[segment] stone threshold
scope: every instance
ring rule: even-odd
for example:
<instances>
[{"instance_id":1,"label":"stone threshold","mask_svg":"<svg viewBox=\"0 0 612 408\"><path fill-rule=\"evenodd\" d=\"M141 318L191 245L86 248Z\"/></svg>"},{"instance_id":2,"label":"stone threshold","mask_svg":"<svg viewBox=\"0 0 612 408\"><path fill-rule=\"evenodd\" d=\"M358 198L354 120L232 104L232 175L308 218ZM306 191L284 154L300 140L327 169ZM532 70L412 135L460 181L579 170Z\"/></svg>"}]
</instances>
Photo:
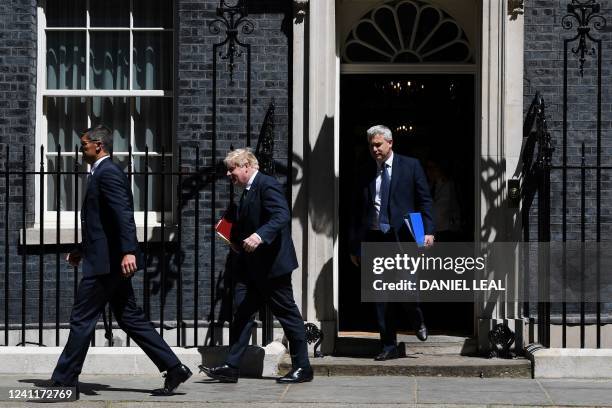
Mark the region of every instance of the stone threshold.
<instances>
[{"instance_id":1,"label":"stone threshold","mask_svg":"<svg viewBox=\"0 0 612 408\"><path fill-rule=\"evenodd\" d=\"M468 377L491 378L532 378L531 362L525 358L503 359L455 355L429 355L408 352L406 357L379 362L370 357L357 357L325 356L321 358L310 358L311 364L317 376L412 376L435 377ZM290 370L291 366L289 357L284 357L279 367L279 373L283 374Z\"/></svg>"}]
</instances>

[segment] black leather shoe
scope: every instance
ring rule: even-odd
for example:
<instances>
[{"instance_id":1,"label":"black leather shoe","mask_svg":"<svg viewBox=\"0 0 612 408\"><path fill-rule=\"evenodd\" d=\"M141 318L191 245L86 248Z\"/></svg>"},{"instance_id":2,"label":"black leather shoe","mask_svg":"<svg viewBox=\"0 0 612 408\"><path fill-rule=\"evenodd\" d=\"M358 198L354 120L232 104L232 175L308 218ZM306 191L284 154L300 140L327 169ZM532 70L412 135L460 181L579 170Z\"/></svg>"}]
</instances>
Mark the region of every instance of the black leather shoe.
<instances>
[{"instance_id":1,"label":"black leather shoe","mask_svg":"<svg viewBox=\"0 0 612 408\"><path fill-rule=\"evenodd\" d=\"M312 381L314 377L312 367L305 368L295 368L293 369L283 377L277 378L277 383L284 384L288 384L308 382Z\"/></svg>"},{"instance_id":2,"label":"black leather shoe","mask_svg":"<svg viewBox=\"0 0 612 408\"><path fill-rule=\"evenodd\" d=\"M78 381L74 384L67 384L51 379L46 381L42 384L40 386L45 388L66 387L70 387L75 388L75 391L74 400L79 400L80 398L80 393Z\"/></svg>"},{"instance_id":3,"label":"black leather shoe","mask_svg":"<svg viewBox=\"0 0 612 408\"><path fill-rule=\"evenodd\" d=\"M173 395L174 390L182 383L192 376L192 373L189 368L182 364L180 364L168 370L165 376L164 386L161 388L153 390L152 393L154 395Z\"/></svg>"},{"instance_id":4,"label":"black leather shoe","mask_svg":"<svg viewBox=\"0 0 612 408\"><path fill-rule=\"evenodd\" d=\"M208 368L202 365L199 366L200 370L206 374L210 378L218 380L224 383L237 383L239 376L239 369L230 366L226 364L221 366Z\"/></svg>"},{"instance_id":5,"label":"black leather shoe","mask_svg":"<svg viewBox=\"0 0 612 408\"><path fill-rule=\"evenodd\" d=\"M389 351L383 351L374 358L375 361L384 361L399 358L399 354L397 348L394 349Z\"/></svg>"},{"instance_id":6,"label":"black leather shoe","mask_svg":"<svg viewBox=\"0 0 612 408\"><path fill-rule=\"evenodd\" d=\"M426 327L424 324L417 330L416 335L416 336L419 340L423 341L426 341L428 337L428 332Z\"/></svg>"}]
</instances>

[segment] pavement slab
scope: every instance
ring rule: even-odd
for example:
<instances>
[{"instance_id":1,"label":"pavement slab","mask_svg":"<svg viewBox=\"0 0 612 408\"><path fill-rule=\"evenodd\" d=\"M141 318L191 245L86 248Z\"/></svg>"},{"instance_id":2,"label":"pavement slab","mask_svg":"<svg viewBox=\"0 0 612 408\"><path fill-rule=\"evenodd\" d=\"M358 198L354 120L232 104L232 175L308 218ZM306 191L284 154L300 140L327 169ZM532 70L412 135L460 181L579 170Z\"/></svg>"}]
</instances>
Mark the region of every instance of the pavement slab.
<instances>
[{"instance_id":1,"label":"pavement slab","mask_svg":"<svg viewBox=\"0 0 612 408\"><path fill-rule=\"evenodd\" d=\"M237 384L218 383L201 374L196 374L188 381L180 386L175 395L168 397L152 396L151 390L160 386L163 381L160 375L82 375L80 379L81 400L73 403L56 403L53 407L116 408L155 408L159 407L182 408L211 407L234 408L295 408L299 407L314 408L324 407L355 408L462 407L479 408L490 407L612 406L612 381L586 380L541 380L514 378L471 378L386 376L382 377L346 376L316 377L312 383L289 385L278 385L272 377L260 379L241 378ZM40 403L9 400L7 390L11 388L31 388L48 377L38 374L25 375L0 375L0 408L29 407L40 407Z\"/></svg>"},{"instance_id":2,"label":"pavement slab","mask_svg":"<svg viewBox=\"0 0 612 408\"><path fill-rule=\"evenodd\" d=\"M312 383L291 385L288 389L282 400L288 402L310 402L367 404L373 402L373 395L375 403L389 404L416 403L415 397L416 383L414 379L407 377L333 377L315 377Z\"/></svg>"},{"instance_id":3,"label":"pavement slab","mask_svg":"<svg viewBox=\"0 0 612 408\"><path fill-rule=\"evenodd\" d=\"M372 408L372 404L349 404L327 403L250 403L246 406L245 403L215 403L211 404L193 403L167 403L162 406L169 408L199 408L203 406L208 407L231 408L243 408L247 406L250 408L336 408ZM159 403L142 403L120 402L112 404L111 408L159 408ZM377 404L374 408L416 408L415 404Z\"/></svg>"},{"instance_id":4,"label":"pavement slab","mask_svg":"<svg viewBox=\"0 0 612 408\"><path fill-rule=\"evenodd\" d=\"M484 404L514 404L531 406L536 405L546 405L552 403L535 380L525 379L503 379L495 378L489 379L467 378L419 378L417 382L417 402L422 403L440 404L452 402L453 403L472 404L476 402Z\"/></svg>"},{"instance_id":5,"label":"pavement slab","mask_svg":"<svg viewBox=\"0 0 612 408\"><path fill-rule=\"evenodd\" d=\"M579 406L583 405L594 406L601 406L612 405L612 380L546 380L542 379L538 381L554 403L558 404Z\"/></svg>"}]
</instances>

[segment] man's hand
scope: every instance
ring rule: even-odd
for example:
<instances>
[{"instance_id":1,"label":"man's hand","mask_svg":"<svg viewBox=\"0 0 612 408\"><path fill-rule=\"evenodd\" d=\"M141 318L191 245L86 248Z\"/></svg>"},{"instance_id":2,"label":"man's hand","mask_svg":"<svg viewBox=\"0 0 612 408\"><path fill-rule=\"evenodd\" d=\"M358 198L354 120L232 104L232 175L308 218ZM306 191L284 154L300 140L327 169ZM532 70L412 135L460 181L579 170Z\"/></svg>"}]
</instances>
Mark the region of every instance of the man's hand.
<instances>
[{"instance_id":1,"label":"man's hand","mask_svg":"<svg viewBox=\"0 0 612 408\"><path fill-rule=\"evenodd\" d=\"M135 255L131 254L126 254L123 258L121 263L121 267L122 275L126 278L128 278L132 276L136 271L137 270L136 259Z\"/></svg>"},{"instance_id":2,"label":"man's hand","mask_svg":"<svg viewBox=\"0 0 612 408\"><path fill-rule=\"evenodd\" d=\"M425 247L432 247L434 244L434 235L425 235L424 244Z\"/></svg>"},{"instance_id":3,"label":"man's hand","mask_svg":"<svg viewBox=\"0 0 612 408\"><path fill-rule=\"evenodd\" d=\"M360 257L356 255L352 254L350 256L351 261L356 267L360 267Z\"/></svg>"},{"instance_id":4,"label":"man's hand","mask_svg":"<svg viewBox=\"0 0 612 408\"><path fill-rule=\"evenodd\" d=\"M82 255L80 251L76 250L67 254L65 259L70 265L74 267L78 267L81 261L82 257Z\"/></svg>"},{"instance_id":5,"label":"man's hand","mask_svg":"<svg viewBox=\"0 0 612 408\"><path fill-rule=\"evenodd\" d=\"M257 233L253 233L247 238L243 241L243 247L246 252L249 253L253 252L262 242L262 241L258 234Z\"/></svg>"}]
</instances>

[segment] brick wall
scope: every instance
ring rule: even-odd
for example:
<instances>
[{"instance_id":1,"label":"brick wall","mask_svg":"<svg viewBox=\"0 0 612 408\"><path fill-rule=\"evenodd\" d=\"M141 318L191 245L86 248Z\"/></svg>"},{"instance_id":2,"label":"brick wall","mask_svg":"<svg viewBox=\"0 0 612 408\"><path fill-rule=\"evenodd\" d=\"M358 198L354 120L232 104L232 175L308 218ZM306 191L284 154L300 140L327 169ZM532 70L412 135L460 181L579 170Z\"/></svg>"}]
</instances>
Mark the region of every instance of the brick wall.
<instances>
[{"instance_id":1,"label":"brick wall","mask_svg":"<svg viewBox=\"0 0 612 408\"><path fill-rule=\"evenodd\" d=\"M35 129L36 65L36 0L8 0L0 3L0 170L5 170L7 166L6 147L10 147L10 158L7 165L12 169L21 169L24 164L28 170L32 170L33 158L33 146ZM19 260L15 243L18 239L18 230L21 224L23 206L17 197L22 195L21 178L11 177L7 186L3 176L0 181L0 249L0 262L2 273L0 280L4 289L6 257L4 252L5 234L8 228L10 247L9 259ZM18 303L15 282L20 273L16 265L12 265L10 272L12 306ZM5 218L7 187L11 196L9 208L11 210L7 225ZM33 221L32 207L27 206L26 216L28 223ZM26 186L26 196L33 196L33 185ZM4 307L2 307L0 318L4 322ZM35 260L29 258L26 263L31 266ZM26 161L23 157L23 147L26 147ZM4 306L4 294L1 294L2 302Z\"/></svg>"},{"instance_id":2,"label":"brick wall","mask_svg":"<svg viewBox=\"0 0 612 408\"><path fill-rule=\"evenodd\" d=\"M180 1L179 6L179 29L177 138L179 146L184 146L184 168L193 169L195 165L193 146L198 145L200 149L200 167L210 167L213 163L212 141L213 91L213 46L225 38L223 25L219 36L210 32L208 23L216 18L215 12L218 1ZM239 40L251 46L251 146L255 148L266 112L271 102L275 102L275 159L282 165L287 163L289 150L289 70L291 18L290 2L281 0L251 2L249 19L254 23L254 31L250 34L239 34ZM217 55L217 97L216 162L221 161L232 145L235 148L246 147L246 67L246 48L241 48L242 56L236 58L232 83L227 62ZM191 217L185 227L186 238L184 267L193 270L194 255L194 245L199 245L199 267L208 276L211 266L210 232L211 228L211 185L205 185L200 194L200 243L192 240L194 232ZM216 184L215 221L221 216L228 203L229 195L229 182L223 177ZM223 276L228 247L216 239L215 257L214 262L217 282ZM210 304L210 278L200 282L200 304ZM194 204L193 200L187 204L184 214L188 217L193 214ZM280 181L286 180L282 166L278 166ZM226 51L225 47L219 47L217 53ZM223 286L216 288L219 294Z\"/></svg>"},{"instance_id":3,"label":"brick wall","mask_svg":"<svg viewBox=\"0 0 612 408\"><path fill-rule=\"evenodd\" d=\"M548 125L555 147L553 154L553 167L563 163L563 120L564 40L577 36L577 21L571 18L574 27L565 30L562 23L570 0L535 0L526 2L525 11L525 26L524 109L527 110L536 92L540 91L545 101ZM579 57L570 50L577 47L577 41L568 43L567 144L567 165L580 166L582 161L581 144L585 144L585 165L596 166L597 86L597 53L586 57L583 77L579 72ZM602 140L602 166L612 166L612 79L610 67L612 62L612 37L610 31L612 19L612 1L600 0L602 8L599 14L608 20L608 27L601 31L591 30L591 35L602 40L602 114L601 118ZM567 241L577 241L581 240L581 170L569 170L567 174ZM551 170L551 232L553 241L562 241L562 195L563 187L561 170ZM585 213L586 217L585 232L587 241L594 241L596 237L596 171L587 169L585 176ZM611 170L603 170L601 190L601 240L612 241L612 213L610 204L612 200ZM537 197L531 212L530 222L531 240L537 240ZM579 304L569 304L567 311L570 315L579 313ZM612 312L612 304L604 304L602 311L604 316ZM596 305L588 302L586 312L593 313ZM559 304L553 304L553 313L558 315L561 309ZM587 40L589 50L597 44ZM535 315L535 304L530 312Z\"/></svg>"},{"instance_id":4,"label":"brick wall","mask_svg":"<svg viewBox=\"0 0 612 408\"><path fill-rule=\"evenodd\" d=\"M182 169L195 170L195 145L200 147L200 169L213 165L212 138L212 102L213 44L224 38L224 30L218 35L210 33L209 24L216 17L217 0L175 0L176 53L175 112L176 150L181 149ZM195 265L199 266L198 287L198 319L209 320L211 271L215 270L217 281L223 280L227 251L226 245L215 239L216 258L211 262L211 222L219 217L228 204L230 183L223 177L216 184L215 214L212 218L211 184L199 185L199 240L195 241L195 197L188 198L182 211L182 247L178 249L170 244L166 245L165 270L165 284L161 285L160 244L150 244L150 250L154 255L147 272L151 280L151 319L156 320L160 318L161 288L165 286L164 304L164 319L168 321L176 318L178 263L183 277L183 318L191 321L193 317ZM26 146L26 165L34 167L36 67L36 1L14 0L0 6L0 147L11 145L11 166L16 168L22 165L21 147ZM290 142L289 116L291 3L283 0L258 1L251 3L249 18L254 22L254 31L249 35L240 34L240 41L251 45L252 56L251 123L252 147L256 146L265 114L271 102L275 101L275 158L279 164L277 177L284 182ZM234 82L230 83L227 63L220 59L217 68L217 145L215 162L220 162L232 145L236 148L245 146L246 107L246 51L235 63ZM67 322L72 304L74 282L72 269L65 266L62 256L56 264L56 253L68 251L69 246L46 245L42 255L45 298L43 312L45 322L55 322L55 292L56 272L60 270L60 321ZM22 252L18 245L18 232L21 227L21 177L11 177L10 236L9 319L11 323L21 323ZM29 247L26 258L26 301L25 320L30 323L38 323L39 291L38 279L40 257L37 248ZM5 186L3 178L0 182L0 265L0 281L4 287L4 214ZM216 317L222 309L226 319L230 316L229 304L216 299ZM37 204L30 200L25 206L29 226L33 225L33 211ZM143 300L143 284L140 276L134 279L137 299ZM5 153L0 153L0 170L4 168ZM0 307L0 322L5 322L4 307ZM216 287L218 294L224 292L222 283ZM0 294L0 305L4 306L4 290ZM199 250L199 259L195 259L196 244ZM32 189L25 197L34 196ZM28 178L31 189L35 184Z\"/></svg>"},{"instance_id":5,"label":"brick wall","mask_svg":"<svg viewBox=\"0 0 612 408\"><path fill-rule=\"evenodd\" d=\"M564 41L577 35L577 23L573 19L573 28L565 30L561 22L567 11L568 0L536 0L525 3L525 34L524 109L527 110L536 91L540 91L546 102L548 127L555 145L553 156L553 165L562 165L563 115ZM583 78L579 73L579 57L570 50L578 45L575 41L568 44L568 53L567 164L576 166L581 164L581 142L585 143L585 161L587 166L596 164L597 55L586 56ZM610 23L612 16L612 4L606 0L601 0L601 15L608 19L608 28L602 31L590 30L593 37L602 39L602 166L612 166L612 79L610 68L612 61L612 38L610 32ZM580 240L580 170L572 170L568 172L567 214L567 240ZM562 179L560 170L553 170L551 177L551 195L552 207L551 216L553 240L561 240L562 206ZM595 171L589 169L586 174L586 240L595 240L596 200ZM609 169L602 172L602 240L612 240L612 214L609 203L612 199L612 189L609 181L612 174ZM588 49L596 45L588 39ZM532 231L538 230L534 223Z\"/></svg>"}]
</instances>

